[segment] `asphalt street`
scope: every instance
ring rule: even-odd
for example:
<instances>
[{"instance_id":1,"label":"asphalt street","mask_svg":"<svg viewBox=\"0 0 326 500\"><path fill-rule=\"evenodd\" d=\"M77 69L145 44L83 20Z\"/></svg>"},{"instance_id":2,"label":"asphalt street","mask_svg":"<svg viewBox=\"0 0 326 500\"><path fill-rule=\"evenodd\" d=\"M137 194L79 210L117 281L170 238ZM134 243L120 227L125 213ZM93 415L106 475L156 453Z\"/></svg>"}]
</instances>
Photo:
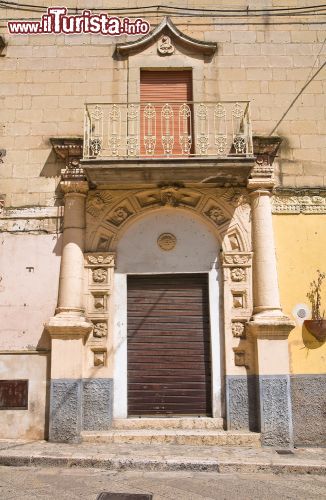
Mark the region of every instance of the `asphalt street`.
<instances>
[{"instance_id":1,"label":"asphalt street","mask_svg":"<svg viewBox=\"0 0 326 500\"><path fill-rule=\"evenodd\" d=\"M0 466L0 499L7 500L22 498L26 500L45 499L62 500L66 499L95 500L98 494L103 491L125 493L145 493L153 495L153 500L199 500L208 499L231 500L272 500L295 499L319 500L326 499L326 477L322 476L286 474L269 474L265 473L251 474L222 474L211 472L142 472L134 471L120 472L97 469L29 467L12 467Z\"/></svg>"}]
</instances>

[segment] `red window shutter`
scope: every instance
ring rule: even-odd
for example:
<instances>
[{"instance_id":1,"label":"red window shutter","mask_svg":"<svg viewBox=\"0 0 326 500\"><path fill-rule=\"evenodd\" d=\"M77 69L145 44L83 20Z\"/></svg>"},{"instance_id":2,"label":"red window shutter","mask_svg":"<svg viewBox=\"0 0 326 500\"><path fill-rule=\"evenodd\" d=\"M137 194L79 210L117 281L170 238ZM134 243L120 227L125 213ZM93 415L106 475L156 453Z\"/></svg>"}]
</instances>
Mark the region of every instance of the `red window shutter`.
<instances>
[{"instance_id":1,"label":"red window shutter","mask_svg":"<svg viewBox=\"0 0 326 500\"><path fill-rule=\"evenodd\" d=\"M141 118L140 128L141 132L141 154L145 156L166 156L166 149L163 148L162 137L170 137L172 151L170 156L182 155L182 150L179 140L179 110L182 103L186 103L192 100L192 73L189 69L184 71L141 71L140 86ZM145 146L144 140L147 135L155 136L154 155L148 154L148 150ZM155 109L155 116L149 121L146 117L146 108L150 103ZM162 113L165 109L167 114L171 113L172 107L172 115L168 118L162 120ZM165 104L176 102L180 104L171 105L171 108L164 108ZM189 119L189 128L191 126Z\"/></svg>"}]
</instances>

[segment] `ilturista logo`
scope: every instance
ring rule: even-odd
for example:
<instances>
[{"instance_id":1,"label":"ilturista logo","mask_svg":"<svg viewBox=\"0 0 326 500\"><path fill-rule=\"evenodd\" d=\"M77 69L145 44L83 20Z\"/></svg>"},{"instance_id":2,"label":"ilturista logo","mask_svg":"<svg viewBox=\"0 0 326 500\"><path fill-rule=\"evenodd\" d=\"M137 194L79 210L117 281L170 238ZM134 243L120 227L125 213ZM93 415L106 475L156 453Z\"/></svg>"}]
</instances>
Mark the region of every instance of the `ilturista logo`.
<instances>
[{"instance_id":1,"label":"ilturista logo","mask_svg":"<svg viewBox=\"0 0 326 500\"><path fill-rule=\"evenodd\" d=\"M114 17L104 13L94 14L88 10L84 10L81 14L69 15L67 7L49 7L46 14L42 15L40 21L8 21L8 29L11 34L63 34L68 35L88 33L99 34L106 36L133 35L142 35L148 33L150 29L150 25L146 20L139 18L135 19Z\"/></svg>"}]
</instances>

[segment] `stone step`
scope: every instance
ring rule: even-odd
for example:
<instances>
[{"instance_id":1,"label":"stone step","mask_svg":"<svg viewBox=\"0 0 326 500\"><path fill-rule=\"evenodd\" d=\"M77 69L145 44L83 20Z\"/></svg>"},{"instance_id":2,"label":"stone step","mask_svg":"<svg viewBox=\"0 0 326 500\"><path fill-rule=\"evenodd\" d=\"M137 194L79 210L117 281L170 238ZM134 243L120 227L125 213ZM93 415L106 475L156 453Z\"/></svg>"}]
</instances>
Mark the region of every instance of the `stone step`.
<instances>
[{"instance_id":1,"label":"stone step","mask_svg":"<svg viewBox=\"0 0 326 500\"><path fill-rule=\"evenodd\" d=\"M213 429L223 430L223 418L212 418L204 417L196 418L190 417L170 418L166 418L136 418L114 419L112 425L112 429L126 430L141 429L155 429L159 430L170 429Z\"/></svg>"},{"instance_id":2,"label":"stone step","mask_svg":"<svg viewBox=\"0 0 326 500\"><path fill-rule=\"evenodd\" d=\"M154 429L135 429L129 430L113 429L109 431L86 431L82 432L82 436L83 442L96 443L123 443L146 444L170 444L200 446L204 446L208 445L215 446L243 446L256 448L261 446L260 438L260 434L256 433L241 431L230 431L199 429L166 429L162 430Z\"/></svg>"}]
</instances>

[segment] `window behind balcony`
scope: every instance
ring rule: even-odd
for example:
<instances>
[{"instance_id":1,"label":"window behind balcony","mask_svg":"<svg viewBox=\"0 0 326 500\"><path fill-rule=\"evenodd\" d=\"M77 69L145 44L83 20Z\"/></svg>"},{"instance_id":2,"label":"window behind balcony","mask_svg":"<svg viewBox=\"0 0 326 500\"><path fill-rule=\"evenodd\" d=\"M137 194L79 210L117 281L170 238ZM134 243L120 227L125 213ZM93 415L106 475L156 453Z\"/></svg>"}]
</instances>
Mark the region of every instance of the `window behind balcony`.
<instances>
[{"instance_id":1,"label":"window behind balcony","mask_svg":"<svg viewBox=\"0 0 326 500\"><path fill-rule=\"evenodd\" d=\"M140 126L141 136L141 155L158 157L175 156L188 156L193 150L192 137L192 105L188 102L192 101L192 70L141 71L140 80L141 120Z\"/></svg>"}]
</instances>

